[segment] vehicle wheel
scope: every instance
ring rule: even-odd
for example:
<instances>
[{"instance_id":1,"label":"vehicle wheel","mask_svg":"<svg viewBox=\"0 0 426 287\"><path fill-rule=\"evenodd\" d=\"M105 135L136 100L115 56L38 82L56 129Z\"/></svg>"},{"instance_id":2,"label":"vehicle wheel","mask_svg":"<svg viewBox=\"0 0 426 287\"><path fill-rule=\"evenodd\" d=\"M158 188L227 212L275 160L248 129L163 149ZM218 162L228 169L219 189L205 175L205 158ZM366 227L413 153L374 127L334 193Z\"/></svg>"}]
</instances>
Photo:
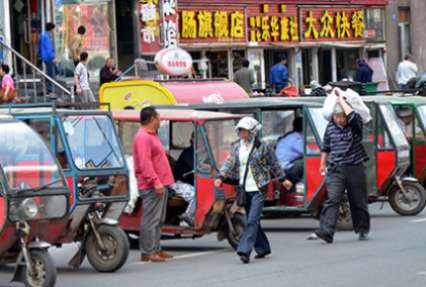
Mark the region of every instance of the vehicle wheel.
<instances>
[{"instance_id":1,"label":"vehicle wheel","mask_svg":"<svg viewBox=\"0 0 426 287\"><path fill-rule=\"evenodd\" d=\"M25 277L24 282L25 286L30 287L54 287L56 280L56 268L54 263L47 250L30 250L30 256L32 261L34 265L35 273L30 275L29 269L25 271Z\"/></svg>"},{"instance_id":2,"label":"vehicle wheel","mask_svg":"<svg viewBox=\"0 0 426 287\"><path fill-rule=\"evenodd\" d=\"M393 186L388 195L389 202L393 210L400 215L405 216L413 216L419 214L425 208L426 202L426 192L422 185L416 182L409 182L407 181L402 183L404 187L407 192L407 196L404 195L398 186Z\"/></svg>"},{"instance_id":3,"label":"vehicle wheel","mask_svg":"<svg viewBox=\"0 0 426 287\"><path fill-rule=\"evenodd\" d=\"M114 226L102 225L97 230L105 246L105 250L102 250L97 241L95 236L92 231L86 240L85 244L88 259L91 265L99 272L113 272L121 268L128 258L129 252L129 243L126 234L121 228Z\"/></svg>"},{"instance_id":4,"label":"vehicle wheel","mask_svg":"<svg viewBox=\"0 0 426 287\"><path fill-rule=\"evenodd\" d=\"M236 250L238 246L241 237L245 229L245 217L244 215L239 213L235 213L232 218L231 220L234 228L235 233L231 233L230 229L227 227L226 233L226 237L228 241L228 242L234 250Z\"/></svg>"},{"instance_id":5,"label":"vehicle wheel","mask_svg":"<svg viewBox=\"0 0 426 287\"><path fill-rule=\"evenodd\" d=\"M336 227L339 230L351 230L353 229L353 225L352 220L350 209L349 202L347 195L348 194L345 194L341 202L339 209L337 222Z\"/></svg>"}]
</instances>

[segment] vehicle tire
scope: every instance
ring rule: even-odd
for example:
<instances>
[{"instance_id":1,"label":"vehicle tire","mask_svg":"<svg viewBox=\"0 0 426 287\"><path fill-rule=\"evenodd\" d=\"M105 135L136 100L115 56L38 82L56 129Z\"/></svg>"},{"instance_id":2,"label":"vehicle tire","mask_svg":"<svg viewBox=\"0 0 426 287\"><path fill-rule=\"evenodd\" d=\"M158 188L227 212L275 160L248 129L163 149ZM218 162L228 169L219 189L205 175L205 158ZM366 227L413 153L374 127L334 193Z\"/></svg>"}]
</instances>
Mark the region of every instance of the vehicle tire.
<instances>
[{"instance_id":1,"label":"vehicle tire","mask_svg":"<svg viewBox=\"0 0 426 287\"><path fill-rule=\"evenodd\" d=\"M402 216L414 216L420 213L425 208L426 202L426 192L422 185L417 182L412 182L406 181L402 183L408 194L408 197L405 196L397 185L392 187L389 193L388 198L390 205L395 212Z\"/></svg>"},{"instance_id":2,"label":"vehicle tire","mask_svg":"<svg viewBox=\"0 0 426 287\"><path fill-rule=\"evenodd\" d=\"M107 250L102 250L98 244L95 236L93 232L90 233L85 243L85 246L88 259L91 265L99 272L113 272L121 268L128 258L129 252L129 244L128 239L125 233L121 228L114 226L102 225L97 230Z\"/></svg>"},{"instance_id":3,"label":"vehicle tire","mask_svg":"<svg viewBox=\"0 0 426 287\"><path fill-rule=\"evenodd\" d=\"M234 250L236 250L238 246L241 237L245 229L245 224L246 220L245 219L245 215L239 213L235 213L231 219L235 232L233 235L227 225L226 228L226 237L228 241L228 242Z\"/></svg>"},{"instance_id":4,"label":"vehicle tire","mask_svg":"<svg viewBox=\"0 0 426 287\"><path fill-rule=\"evenodd\" d=\"M343 198L339 207L338 217L336 225L336 229L341 230L353 230L353 226L352 219L350 210L349 201L346 193Z\"/></svg>"},{"instance_id":5,"label":"vehicle tire","mask_svg":"<svg viewBox=\"0 0 426 287\"><path fill-rule=\"evenodd\" d=\"M26 287L53 287L56 282L56 268L54 263L51 257L47 250L30 250L30 256L33 263L35 267L35 274L31 275L26 269L25 274L24 283Z\"/></svg>"}]
</instances>

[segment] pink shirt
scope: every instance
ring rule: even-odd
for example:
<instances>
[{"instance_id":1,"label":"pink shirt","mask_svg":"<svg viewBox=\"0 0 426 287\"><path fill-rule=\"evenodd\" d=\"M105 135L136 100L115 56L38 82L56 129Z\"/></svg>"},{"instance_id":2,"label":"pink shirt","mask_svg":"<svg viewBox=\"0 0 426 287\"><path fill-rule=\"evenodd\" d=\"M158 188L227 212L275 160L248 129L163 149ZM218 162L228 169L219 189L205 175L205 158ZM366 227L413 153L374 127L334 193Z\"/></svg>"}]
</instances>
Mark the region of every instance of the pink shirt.
<instances>
[{"instance_id":1,"label":"pink shirt","mask_svg":"<svg viewBox=\"0 0 426 287\"><path fill-rule=\"evenodd\" d=\"M2 86L1 84L2 89L4 89L8 86L10 86L14 91L15 89L14 82L12 78L9 74L5 74L2 78Z\"/></svg>"},{"instance_id":2,"label":"pink shirt","mask_svg":"<svg viewBox=\"0 0 426 287\"><path fill-rule=\"evenodd\" d=\"M152 189L157 184L163 184L165 187L174 183L174 178L164 149L158 136L154 133L149 132L142 127L141 127L135 136L133 142L133 154L135 175L138 183L138 189L141 190Z\"/></svg>"}]
</instances>

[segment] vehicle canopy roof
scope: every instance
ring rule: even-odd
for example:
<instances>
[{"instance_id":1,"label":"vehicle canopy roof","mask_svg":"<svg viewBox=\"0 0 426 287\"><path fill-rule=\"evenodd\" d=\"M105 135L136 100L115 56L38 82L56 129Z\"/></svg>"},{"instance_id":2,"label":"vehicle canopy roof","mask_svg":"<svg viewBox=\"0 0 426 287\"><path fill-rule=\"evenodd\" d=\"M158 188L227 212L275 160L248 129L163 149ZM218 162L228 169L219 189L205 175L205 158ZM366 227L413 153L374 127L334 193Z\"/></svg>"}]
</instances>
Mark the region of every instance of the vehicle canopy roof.
<instances>
[{"instance_id":1,"label":"vehicle canopy roof","mask_svg":"<svg viewBox=\"0 0 426 287\"><path fill-rule=\"evenodd\" d=\"M169 105L182 103L193 104L206 102L225 101L236 99L249 99L248 94L235 82L224 79L186 79L184 80L171 80L163 81L141 80L133 80L107 83L101 86L99 98L103 102L110 102L113 109L122 109L127 106L140 107L144 104L160 105L164 104Z\"/></svg>"},{"instance_id":2,"label":"vehicle canopy roof","mask_svg":"<svg viewBox=\"0 0 426 287\"><path fill-rule=\"evenodd\" d=\"M227 101L223 103L214 103L192 104L180 104L173 106L158 106L159 109L184 109L209 110L238 109L258 109L256 108L272 110L300 108L306 106L320 107L321 106L318 101L314 101L310 102L302 100L298 100L294 98L291 99L286 97L263 97L261 98L252 98L244 100L235 100Z\"/></svg>"},{"instance_id":3,"label":"vehicle canopy roof","mask_svg":"<svg viewBox=\"0 0 426 287\"><path fill-rule=\"evenodd\" d=\"M17 115L15 116L23 115L49 115L55 113L61 115L79 115L83 114L92 115L109 114L109 112L102 110L97 110L93 109L89 110L83 109L85 110L63 109L57 109L50 107L22 107L17 106L9 108L0 108L0 115Z\"/></svg>"},{"instance_id":4,"label":"vehicle canopy roof","mask_svg":"<svg viewBox=\"0 0 426 287\"><path fill-rule=\"evenodd\" d=\"M160 116L161 120L184 121L189 121L202 122L212 120L218 120L237 119L242 117L244 115L207 111L202 111L191 109L185 109L181 108L177 109L170 108L168 109L158 109ZM115 110L112 112L114 120L128 121L139 122L140 118L140 112L136 110Z\"/></svg>"},{"instance_id":5,"label":"vehicle canopy roof","mask_svg":"<svg viewBox=\"0 0 426 287\"><path fill-rule=\"evenodd\" d=\"M415 105L426 104L426 98L418 96L389 96L382 95L378 96L371 96L363 97L361 98L367 102L385 103L405 105Z\"/></svg>"}]
</instances>

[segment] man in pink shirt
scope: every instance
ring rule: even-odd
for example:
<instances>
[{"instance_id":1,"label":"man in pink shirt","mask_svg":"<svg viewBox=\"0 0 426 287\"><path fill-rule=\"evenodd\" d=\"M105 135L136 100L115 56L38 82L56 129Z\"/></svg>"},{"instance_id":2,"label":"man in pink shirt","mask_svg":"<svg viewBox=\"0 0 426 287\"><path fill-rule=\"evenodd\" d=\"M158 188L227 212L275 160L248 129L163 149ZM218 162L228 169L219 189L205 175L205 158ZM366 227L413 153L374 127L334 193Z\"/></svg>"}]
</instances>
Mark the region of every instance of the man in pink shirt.
<instances>
[{"instance_id":1,"label":"man in pink shirt","mask_svg":"<svg viewBox=\"0 0 426 287\"><path fill-rule=\"evenodd\" d=\"M174 183L173 175L164 149L157 134L160 124L160 120L158 112L152 107L146 107L141 110L140 115L141 126L134 138L133 143L134 168L140 194L143 204L143 214L140 229L140 241L141 261L162 262L166 259L174 257L166 252L161 250L160 242L161 234L161 227L164 223L166 217L167 199L167 187Z\"/></svg>"}]
</instances>

